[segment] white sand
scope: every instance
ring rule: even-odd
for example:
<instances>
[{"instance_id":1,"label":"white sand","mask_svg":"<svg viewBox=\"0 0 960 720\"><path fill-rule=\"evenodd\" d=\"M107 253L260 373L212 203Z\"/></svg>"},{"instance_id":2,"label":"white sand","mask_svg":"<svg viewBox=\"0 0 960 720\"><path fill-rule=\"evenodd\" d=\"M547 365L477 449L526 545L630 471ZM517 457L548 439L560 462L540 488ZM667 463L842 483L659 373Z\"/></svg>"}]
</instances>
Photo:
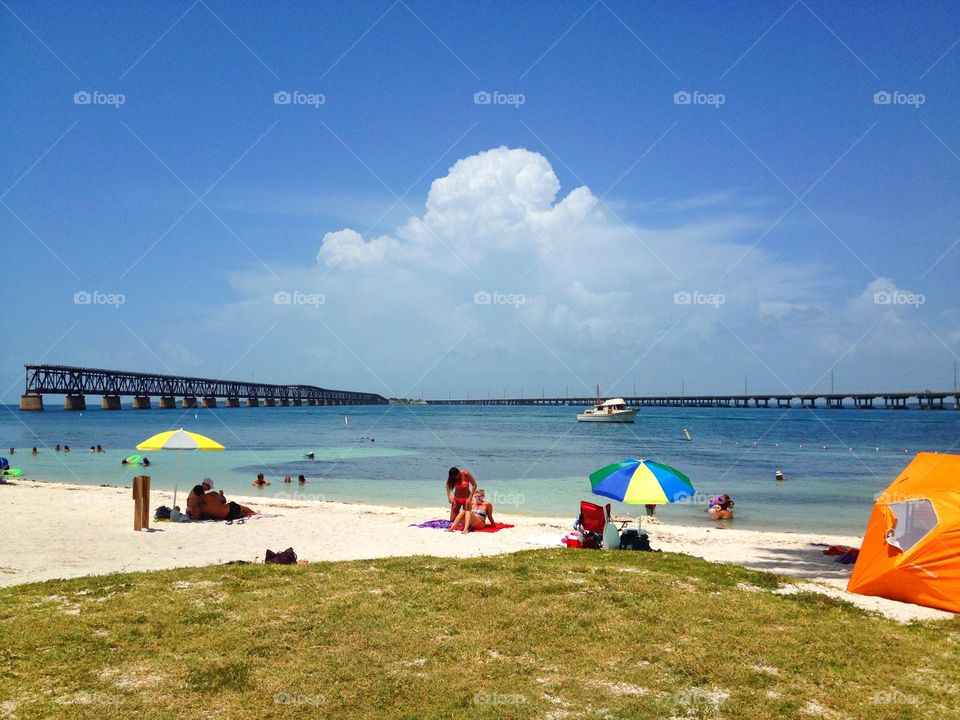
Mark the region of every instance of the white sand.
<instances>
[{"instance_id":1,"label":"white sand","mask_svg":"<svg viewBox=\"0 0 960 720\"><path fill-rule=\"evenodd\" d=\"M418 555L465 557L506 553L558 542L570 530L570 520L496 513L496 520L517 526L500 532L463 534L413 527L409 524L448 516L448 508L405 508L325 502L296 501L251 497L229 497L275 517L249 518L244 524L151 522L150 532L134 532L132 491L124 488L98 487L18 480L0 488L0 529L0 586L113 572L142 571L222 563L233 560L262 561L266 547L276 552L293 546L299 557L313 562ZM803 587L841 598L899 620L948 618L952 614L919 606L851 594L843 591L852 566L837 563L811 542L859 546L860 538L680 526L645 524L654 548L693 555L717 562L729 562L805 580ZM172 492L153 491L150 511L161 504L171 505ZM179 494L178 503L185 508L185 493Z\"/></svg>"}]
</instances>

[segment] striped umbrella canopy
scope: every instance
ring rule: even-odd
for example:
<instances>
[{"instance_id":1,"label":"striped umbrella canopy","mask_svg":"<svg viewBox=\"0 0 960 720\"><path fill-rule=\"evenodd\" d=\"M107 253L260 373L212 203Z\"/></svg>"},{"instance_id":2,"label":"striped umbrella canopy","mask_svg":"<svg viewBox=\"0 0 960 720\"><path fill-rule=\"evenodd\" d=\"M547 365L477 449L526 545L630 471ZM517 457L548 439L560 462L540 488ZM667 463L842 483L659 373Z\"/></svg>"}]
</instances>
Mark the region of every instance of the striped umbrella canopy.
<instances>
[{"instance_id":1,"label":"striped umbrella canopy","mask_svg":"<svg viewBox=\"0 0 960 720\"><path fill-rule=\"evenodd\" d=\"M136 446L138 450L225 450L224 446L209 438L200 434L187 431L182 429L161 432L145 440Z\"/></svg>"},{"instance_id":2,"label":"striped umbrella canopy","mask_svg":"<svg viewBox=\"0 0 960 720\"><path fill-rule=\"evenodd\" d=\"M592 493L630 504L663 504L680 501L693 496L695 491L689 478L678 470L670 466L649 460L628 459L599 469L590 475Z\"/></svg>"}]
</instances>

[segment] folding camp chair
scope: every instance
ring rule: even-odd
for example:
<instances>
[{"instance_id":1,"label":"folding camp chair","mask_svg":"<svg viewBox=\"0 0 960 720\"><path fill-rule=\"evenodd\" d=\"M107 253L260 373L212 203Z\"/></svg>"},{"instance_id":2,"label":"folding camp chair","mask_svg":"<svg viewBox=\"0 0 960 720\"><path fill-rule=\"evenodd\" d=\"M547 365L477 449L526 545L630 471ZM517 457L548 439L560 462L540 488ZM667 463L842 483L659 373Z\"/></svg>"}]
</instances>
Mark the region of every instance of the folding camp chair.
<instances>
[{"instance_id":1,"label":"folding camp chair","mask_svg":"<svg viewBox=\"0 0 960 720\"><path fill-rule=\"evenodd\" d=\"M604 528L609 517L611 505L609 503L604 507L582 500L580 504L580 513L575 528L580 531L583 537L582 548L600 548L602 544Z\"/></svg>"}]
</instances>

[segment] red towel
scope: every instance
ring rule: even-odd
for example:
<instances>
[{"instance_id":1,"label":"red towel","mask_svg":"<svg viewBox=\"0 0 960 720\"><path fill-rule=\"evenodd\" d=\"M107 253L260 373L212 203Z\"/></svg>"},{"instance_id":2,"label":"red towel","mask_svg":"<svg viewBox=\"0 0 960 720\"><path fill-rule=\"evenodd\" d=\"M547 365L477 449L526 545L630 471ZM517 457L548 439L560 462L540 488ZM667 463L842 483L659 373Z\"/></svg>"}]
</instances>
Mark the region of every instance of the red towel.
<instances>
[{"instance_id":1,"label":"red towel","mask_svg":"<svg viewBox=\"0 0 960 720\"><path fill-rule=\"evenodd\" d=\"M470 531L473 532L494 533L504 529L514 528L514 525L502 523L496 523L493 525L486 525L481 529ZM455 529L462 529L462 523L455 526Z\"/></svg>"}]
</instances>

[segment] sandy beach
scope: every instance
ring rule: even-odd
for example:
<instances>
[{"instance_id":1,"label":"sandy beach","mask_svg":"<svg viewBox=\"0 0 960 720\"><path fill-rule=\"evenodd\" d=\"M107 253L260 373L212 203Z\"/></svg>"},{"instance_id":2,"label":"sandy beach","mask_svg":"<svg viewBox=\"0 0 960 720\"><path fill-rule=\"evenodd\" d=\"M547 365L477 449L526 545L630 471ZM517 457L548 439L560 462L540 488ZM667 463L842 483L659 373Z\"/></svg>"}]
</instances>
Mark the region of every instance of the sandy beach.
<instances>
[{"instance_id":1,"label":"sandy beach","mask_svg":"<svg viewBox=\"0 0 960 720\"><path fill-rule=\"evenodd\" d=\"M255 496L229 497L263 512L264 517L252 518L241 524L152 522L149 533L132 531L133 505L130 489L18 480L0 488L3 516L4 541L0 551L0 586L115 572L145 571L240 561L262 561L267 548L277 551L293 546L299 557L310 562L367 559L394 556L474 557L556 546L570 528L570 518L553 518L497 513L497 521L516 525L496 533L459 534L410 526L415 523L447 516L447 508L400 507L259 498ZM668 552L686 553L713 562L728 562L801 579L803 588L835 596L901 621L948 618L950 613L905 603L851 594L844 590L852 565L839 564L812 543L859 546L861 538L723 529L708 522L701 528L645 522L653 547ZM172 493L156 490L152 495L152 508L172 502ZM177 503L186 505L182 492Z\"/></svg>"}]
</instances>

